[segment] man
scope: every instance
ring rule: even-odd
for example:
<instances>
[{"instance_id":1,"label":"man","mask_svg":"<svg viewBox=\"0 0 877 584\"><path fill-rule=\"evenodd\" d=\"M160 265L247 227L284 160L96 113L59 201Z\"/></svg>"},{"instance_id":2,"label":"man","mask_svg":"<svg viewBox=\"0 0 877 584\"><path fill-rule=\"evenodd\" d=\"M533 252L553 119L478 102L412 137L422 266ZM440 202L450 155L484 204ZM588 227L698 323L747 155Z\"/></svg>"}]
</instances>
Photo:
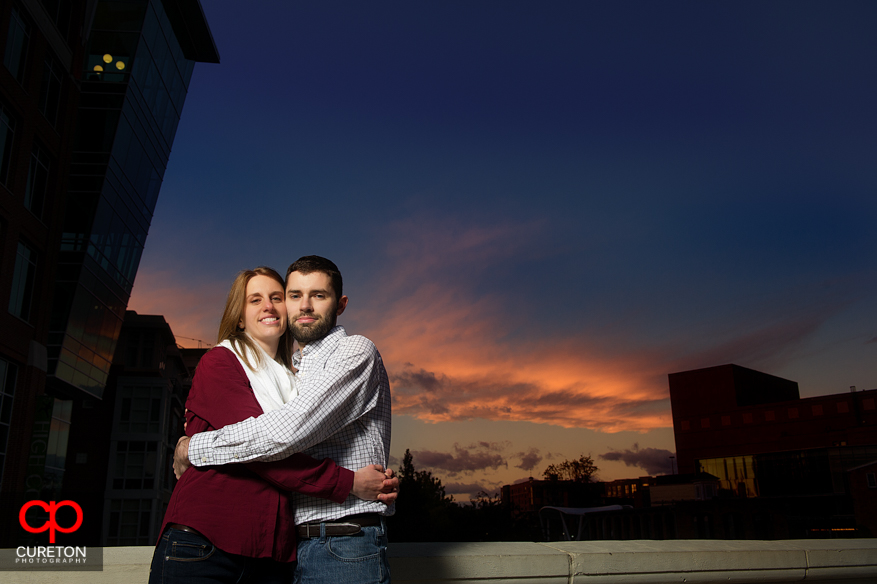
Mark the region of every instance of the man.
<instances>
[{"instance_id":1,"label":"man","mask_svg":"<svg viewBox=\"0 0 877 584\"><path fill-rule=\"evenodd\" d=\"M205 466L261 460L278 460L297 452L304 452L316 458L330 458L341 466L355 470L370 464L387 465L390 441L390 395L388 378L379 353L371 341L358 335L350 336L335 322L347 306L348 298L342 294L342 277L335 263L318 256L305 256L292 264L287 271L286 300L290 329L300 348L293 357L300 395L280 409L214 431L180 439L175 456L175 470L182 472L188 465ZM295 493L294 505L299 538L296 583L389 583L384 516L394 513L394 506L375 501L364 501L351 496L341 505ZM393 495L380 495L381 500L393 500Z\"/></svg>"}]
</instances>

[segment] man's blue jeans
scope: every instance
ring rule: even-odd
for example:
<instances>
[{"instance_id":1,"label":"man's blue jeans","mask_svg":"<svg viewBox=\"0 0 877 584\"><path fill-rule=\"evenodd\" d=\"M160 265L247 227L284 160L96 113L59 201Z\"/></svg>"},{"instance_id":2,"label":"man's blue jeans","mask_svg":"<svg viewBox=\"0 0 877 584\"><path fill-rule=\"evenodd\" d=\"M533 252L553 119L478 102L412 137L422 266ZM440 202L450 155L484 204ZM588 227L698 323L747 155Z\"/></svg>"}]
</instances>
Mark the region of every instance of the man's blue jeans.
<instances>
[{"instance_id":1,"label":"man's blue jeans","mask_svg":"<svg viewBox=\"0 0 877 584\"><path fill-rule=\"evenodd\" d=\"M325 526L321 524L321 537L300 540L298 544L294 584L389 584L390 578L387 556L387 538L383 519L380 526L363 527L360 533L354 535L325 537Z\"/></svg>"},{"instance_id":2,"label":"man's blue jeans","mask_svg":"<svg viewBox=\"0 0 877 584\"><path fill-rule=\"evenodd\" d=\"M216 584L221 583L290 584L294 564L274 561L269 558L254 558L223 552L204 537L194 533L168 528L162 536L155 550L150 571L149 584Z\"/></svg>"}]
</instances>

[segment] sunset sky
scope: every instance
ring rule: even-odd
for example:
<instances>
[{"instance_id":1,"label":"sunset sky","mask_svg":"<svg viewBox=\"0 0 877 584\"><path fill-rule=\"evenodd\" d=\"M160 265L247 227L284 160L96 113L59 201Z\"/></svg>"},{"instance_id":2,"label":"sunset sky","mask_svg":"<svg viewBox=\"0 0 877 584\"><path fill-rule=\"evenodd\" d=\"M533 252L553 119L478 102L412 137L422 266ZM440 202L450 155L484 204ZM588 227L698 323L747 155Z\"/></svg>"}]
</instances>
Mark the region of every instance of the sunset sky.
<instances>
[{"instance_id":1,"label":"sunset sky","mask_svg":"<svg viewBox=\"0 0 877 584\"><path fill-rule=\"evenodd\" d=\"M252 2L201 0L223 62L196 68L129 307L141 313L163 314L184 346L213 343L228 287L237 271L265 264L282 271L300 255L322 254L340 265L350 303L339 323L374 340L385 360L394 393L393 457L412 449L415 467L431 469L459 500L542 472L550 463L591 453L604 480L669 472L674 446L666 374L730 362L799 382L803 397L877 387L877 2L582 2L578 1Z\"/></svg>"}]
</instances>

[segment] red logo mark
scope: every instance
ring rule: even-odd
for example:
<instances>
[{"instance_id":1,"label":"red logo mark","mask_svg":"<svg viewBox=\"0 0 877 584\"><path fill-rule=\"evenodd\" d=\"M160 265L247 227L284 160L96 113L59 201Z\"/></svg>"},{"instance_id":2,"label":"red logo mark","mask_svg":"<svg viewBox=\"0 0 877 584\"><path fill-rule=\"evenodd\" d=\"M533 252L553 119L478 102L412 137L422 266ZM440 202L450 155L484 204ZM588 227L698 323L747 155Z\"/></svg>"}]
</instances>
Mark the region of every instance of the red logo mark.
<instances>
[{"instance_id":1,"label":"red logo mark","mask_svg":"<svg viewBox=\"0 0 877 584\"><path fill-rule=\"evenodd\" d=\"M83 515L81 507L73 501L69 500L62 501L58 503L51 501L49 503L39 500L33 500L24 504L19 513L19 520L22 527L27 531L33 533L39 533L49 530L49 542L55 544L55 531L63 533L71 533L77 530L81 526L83 519ZM26 511L34 506L40 507L49 513L49 519L46 523L39 527L33 527L28 524L26 520ZM72 527L65 527L59 526L55 518L57 510L65 506L72 507L76 513L76 521Z\"/></svg>"}]
</instances>

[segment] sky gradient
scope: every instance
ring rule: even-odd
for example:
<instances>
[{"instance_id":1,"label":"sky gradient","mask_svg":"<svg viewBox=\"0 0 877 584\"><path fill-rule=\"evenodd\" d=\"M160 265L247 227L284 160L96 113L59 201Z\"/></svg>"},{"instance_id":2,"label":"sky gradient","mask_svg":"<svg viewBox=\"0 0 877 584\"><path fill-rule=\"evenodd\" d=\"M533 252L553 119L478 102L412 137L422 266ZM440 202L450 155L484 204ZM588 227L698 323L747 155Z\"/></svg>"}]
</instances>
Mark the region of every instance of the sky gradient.
<instances>
[{"instance_id":1,"label":"sky gradient","mask_svg":"<svg viewBox=\"0 0 877 584\"><path fill-rule=\"evenodd\" d=\"M394 393L393 457L411 449L416 467L432 469L459 500L542 472L549 463L591 453L604 480L668 472L673 443L667 373L731 363L798 381L803 397L877 387L877 40L877 6L872 2L594 2L252 3L202 1L223 62L196 68L129 307L141 313L164 314L181 344L213 343L228 287L237 271L265 264L282 271L300 255L326 255L341 267L350 304L339 323L374 340L385 360Z\"/></svg>"}]
</instances>

